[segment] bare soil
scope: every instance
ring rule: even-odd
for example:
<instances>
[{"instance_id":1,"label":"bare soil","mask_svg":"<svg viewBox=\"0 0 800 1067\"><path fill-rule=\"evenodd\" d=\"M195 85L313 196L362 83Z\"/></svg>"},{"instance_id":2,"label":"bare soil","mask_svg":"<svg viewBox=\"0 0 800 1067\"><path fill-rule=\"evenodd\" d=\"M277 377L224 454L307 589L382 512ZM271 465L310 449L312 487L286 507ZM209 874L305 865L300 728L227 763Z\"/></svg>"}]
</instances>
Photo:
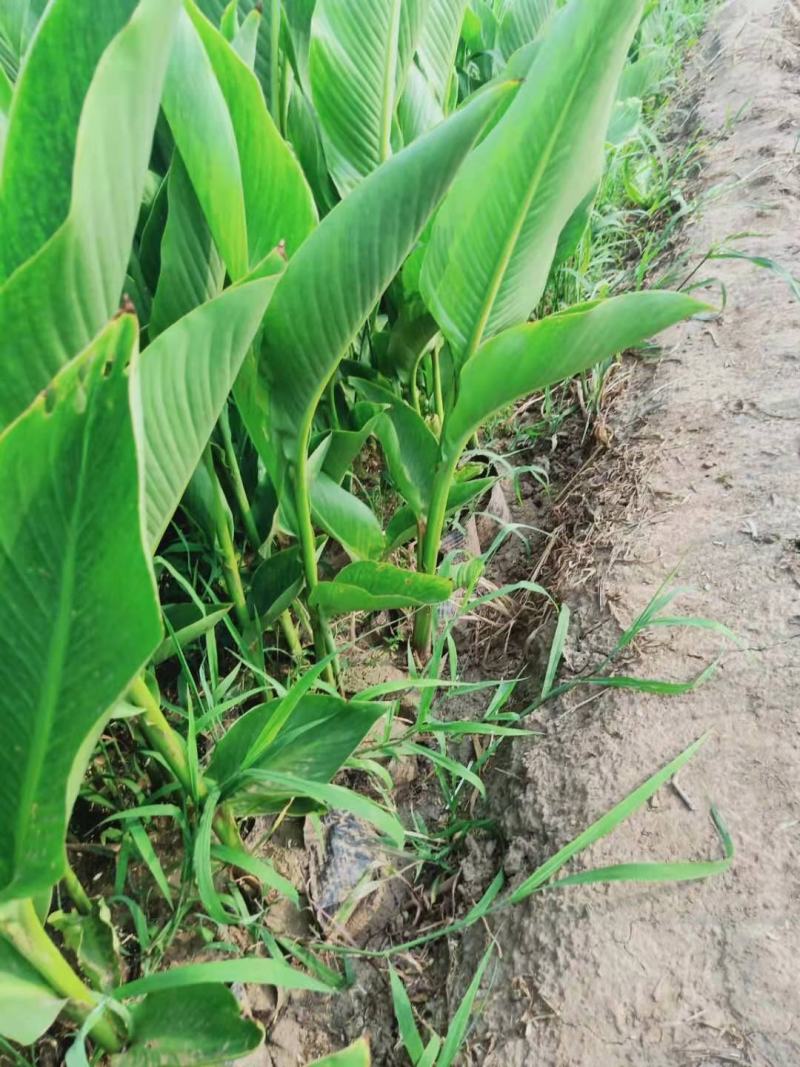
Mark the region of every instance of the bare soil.
<instances>
[{"instance_id":1,"label":"bare soil","mask_svg":"<svg viewBox=\"0 0 800 1067\"><path fill-rule=\"evenodd\" d=\"M713 731L699 757L681 772L679 790L664 789L647 809L583 857L587 867L641 859L677 860L719 854L707 811L711 800L722 809L738 853L732 872L715 880L666 886L585 887L537 897L512 912L495 932L502 957L472 1049L473 1062L492 1067L600 1067L747 1064L753 1067L795 1067L800 1061L800 639L800 305L778 276L724 259L707 266L727 288L727 306L716 323L692 322L673 331L656 374L639 370L615 419L608 471L616 449L652 456L644 483L616 490L611 477L593 502L594 556L591 580L559 590L577 617L576 664L606 647L609 618L623 627L635 617L670 570L694 592L684 603L692 614L724 621L742 636L747 648L726 655L714 680L690 694L668 699L617 690L551 717L541 742L515 744L495 812L507 841L506 872L529 871L702 732ZM734 0L715 13L698 58L700 118L711 133L737 117L706 159L704 181L709 188L739 182L738 189L712 202L686 239L698 251L745 231L762 235L736 243L800 275L800 6L786 0ZM710 646L694 632L670 630L648 647L640 665L648 676L677 679L699 671ZM487 940L477 929L467 938L454 986L462 988Z\"/></svg>"},{"instance_id":2,"label":"bare soil","mask_svg":"<svg viewBox=\"0 0 800 1067\"><path fill-rule=\"evenodd\" d=\"M702 733L712 733L700 755L639 814L583 856L577 866L716 857L720 848L708 815L712 800L721 810L737 845L734 869L716 880L672 885L588 887L537 896L486 926L397 963L422 1014L443 1031L492 936L499 958L462 1062L497 1067L669 1067L745 1064L754 1067L797 1067L800 1058L800 714L800 303L777 275L731 259L703 267L724 285L728 304L715 321L693 321L669 333L660 364L628 366L624 394L610 407L597 444L575 450L575 475L545 510L535 496L512 510L514 520L562 530L569 548L550 552L548 567L573 615L565 669L578 672L605 653L673 569L690 592L680 605L687 613L725 622L743 638L744 648L726 652L712 681L685 696L667 698L617 690L572 696L533 722L543 737L509 744L488 783L489 811L499 826L497 836L470 843L453 900L475 899L501 865L513 884ZM723 189L684 237L688 247L699 252L747 231L736 247L768 257L800 275L800 8L796 0L734 0L717 9L697 53L691 97L712 140L701 179L708 190ZM279 1012L258 1063L293 1067L369 1032L376 1065L401 1064L384 966L360 961L352 990L321 1005L317 998L292 998ZM639 645L633 669L650 677L678 680L697 674L719 648L719 639L702 631L669 629ZM515 633L509 649L500 632L487 650L473 651L471 676L513 675L522 663L532 678L540 675L544 634ZM528 558L518 545L502 553L500 581L532 577L537 555ZM414 901L392 896L387 934L413 936Z\"/></svg>"}]
</instances>

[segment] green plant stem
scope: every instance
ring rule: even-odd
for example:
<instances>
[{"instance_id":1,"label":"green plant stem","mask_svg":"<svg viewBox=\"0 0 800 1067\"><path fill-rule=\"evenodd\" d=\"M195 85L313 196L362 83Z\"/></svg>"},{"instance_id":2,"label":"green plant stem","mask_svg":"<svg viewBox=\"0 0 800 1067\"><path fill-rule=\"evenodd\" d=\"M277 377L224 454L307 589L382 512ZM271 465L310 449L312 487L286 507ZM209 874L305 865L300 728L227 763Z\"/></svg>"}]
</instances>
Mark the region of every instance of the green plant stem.
<instances>
[{"instance_id":1,"label":"green plant stem","mask_svg":"<svg viewBox=\"0 0 800 1067\"><path fill-rule=\"evenodd\" d=\"M236 456L231 433L228 411L224 408L219 420L219 426L234 495L248 539L253 550L257 552L261 544L261 540L255 522Z\"/></svg>"},{"instance_id":2,"label":"green plant stem","mask_svg":"<svg viewBox=\"0 0 800 1067\"><path fill-rule=\"evenodd\" d=\"M252 548L257 552L262 544L252 512L233 445L228 412L225 408L219 419L219 425L235 500L244 525L246 534ZM280 616L278 621L293 657L298 661L302 660L303 652L302 643L288 608ZM238 584L241 588L241 582L237 567Z\"/></svg>"},{"instance_id":3,"label":"green plant stem","mask_svg":"<svg viewBox=\"0 0 800 1067\"><path fill-rule=\"evenodd\" d=\"M140 675L130 687L129 695L133 702L144 710L144 714L140 719L140 725L148 741L162 756L187 795L194 796L195 789L187 755L182 740L167 720L158 702ZM222 804L215 815L213 826L221 842L229 847L242 848L242 841L233 815L226 806ZM201 804L208 795L208 787L201 777L196 784L196 800ZM74 901L72 892L68 889Z\"/></svg>"},{"instance_id":4,"label":"green plant stem","mask_svg":"<svg viewBox=\"0 0 800 1067\"><path fill-rule=\"evenodd\" d=\"M237 620L244 636L250 628L251 621L247 606L234 546L224 507L224 500L221 486L215 469L212 450L210 443L205 450L205 462L212 484L214 499L214 520L216 537L222 552L223 570L227 591L233 603Z\"/></svg>"},{"instance_id":5,"label":"green plant stem","mask_svg":"<svg viewBox=\"0 0 800 1067\"><path fill-rule=\"evenodd\" d=\"M151 692L143 677L139 676L132 684L129 690L130 699L145 712L139 719L139 724L149 743L162 756L177 780L189 796L194 796L194 784L184 743L177 732L170 725L159 704ZM198 794L201 790L201 785L197 782ZM197 795L201 801L203 795Z\"/></svg>"},{"instance_id":6,"label":"green plant stem","mask_svg":"<svg viewBox=\"0 0 800 1067\"><path fill-rule=\"evenodd\" d=\"M38 972L58 995L69 999L69 1013L82 1023L97 1007L100 999L75 973L47 934L38 916L31 900L23 900L3 912L2 933L16 949ZM90 1029L91 1037L108 1052L118 1052L125 1041L116 1019L108 1013L99 1017Z\"/></svg>"},{"instance_id":7,"label":"green plant stem","mask_svg":"<svg viewBox=\"0 0 800 1067\"><path fill-rule=\"evenodd\" d=\"M417 381L417 376L418 362L414 367L409 381L411 404L420 416L422 416L422 411L420 401L419 387Z\"/></svg>"},{"instance_id":8,"label":"green plant stem","mask_svg":"<svg viewBox=\"0 0 800 1067\"><path fill-rule=\"evenodd\" d=\"M64 888L69 896L79 913L86 916L91 914L92 908L91 901L86 891L72 868L68 864L63 880Z\"/></svg>"},{"instance_id":9,"label":"green plant stem","mask_svg":"<svg viewBox=\"0 0 800 1067\"><path fill-rule=\"evenodd\" d=\"M278 620L290 651L295 660L298 662L302 661L304 651L298 630L292 618L290 611L286 609L280 615Z\"/></svg>"},{"instance_id":10,"label":"green plant stem","mask_svg":"<svg viewBox=\"0 0 800 1067\"><path fill-rule=\"evenodd\" d=\"M309 639L313 640L313 631L309 614L301 600L298 599L293 602L293 607L299 621L301 630L306 634Z\"/></svg>"},{"instance_id":11,"label":"green plant stem","mask_svg":"<svg viewBox=\"0 0 800 1067\"><path fill-rule=\"evenodd\" d=\"M212 824L214 830L222 844L241 851L245 851L243 842L233 813L228 805L223 804L216 811Z\"/></svg>"},{"instance_id":12,"label":"green plant stem","mask_svg":"<svg viewBox=\"0 0 800 1067\"><path fill-rule=\"evenodd\" d=\"M308 478L307 451L304 441L296 471L295 502L304 569L309 593L318 585L318 575L316 555L316 546L313 528ZM328 621L323 611L313 608L311 615L317 658L323 658L330 653L335 651L335 645ZM338 665L335 657L325 670L326 679L332 684L337 685Z\"/></svg>"},{"instance_id":13,"label":"green plant stem","mask_svg":"<svg viewBox=\"0 0 800 1067\"><path fill-rule=\"evenodd\" d=\"M422 570L426 573L435 575L437 568L439 550L447 511L447 500L454 475L457 458L461 452L460 448L450 453L456 455L456 460L443 460L438 469L434 479L431 496L431 503L426 525L421 557ZM420 609L416 616L413 637L414 648L419 655L426 656L430 650L435 607Z\"/></svg>"},{"instance_id":14,"label":"green plant stem","mask_svg":"<svg viewBox=\"0 0 800 1067\"><path fill-rule=\"evenodd\" d=\"M439 427L440 434L444 423L444 408L441 373L441 369L438 351L432 355L432 365L435 406Z\"/></svg>"}]
</instances>

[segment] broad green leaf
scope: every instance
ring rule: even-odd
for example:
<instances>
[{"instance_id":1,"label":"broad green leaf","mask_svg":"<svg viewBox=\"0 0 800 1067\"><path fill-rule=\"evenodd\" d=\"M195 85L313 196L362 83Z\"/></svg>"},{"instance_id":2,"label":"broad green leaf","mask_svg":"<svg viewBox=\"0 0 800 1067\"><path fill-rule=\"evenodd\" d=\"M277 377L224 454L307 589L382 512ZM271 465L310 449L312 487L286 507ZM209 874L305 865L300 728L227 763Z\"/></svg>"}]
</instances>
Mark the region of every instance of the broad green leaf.
<instances>
[{"instance_id":1,"label":"broad green leaf","mask_svg":"<svg viewBox=\"0 0 800 1067\"><path fill-rule=\"evenodd\" d=\"M236 136L227 102L201 38L186 11L181 11L164 89L163 105L177 148L185 165L215 241L232 278L237 279L246 274L249 262L248 235L242 173Z\"/></svg>"},{"instance_id":2,"label":"broad green leaf","mask_svg":"<svg viewBox=\"0 0 800 1067\"><path fill-rule=\"evenodd\" d=\"M161 628L153 578L145 552L139 510L139 472L128 394L127 363L136 347L136 323L130 316L123 316L109 325L89 349L62 371L49 388L0 438L0 597L4 622L0 637L0 900L15 899L44 891L62 877L65 867L64 839L75 786L69 780L82 774L90 754L85 745L107 710L121 697L160 640Z\"/></svg>"},{"instance_id":3,"label":"broad green leaf","mask_svg":"<svg viewBox=\"0 0 800 1067\"><path fill-rule=\"evenodd\" d=\"M67 948L76 956L82 973L90 980L91 987L108 994L121 982L120 947L116 931L112 923L108 907L103 899L93 904L91 914L85 915L77 911L65 912L55 912L48 917L48 924L59 931Z\"/></svg>"},{"instance_id":4,"label":"broad green leaf","mask_svg":"<svg viewBox=\"0 0 800 1067\"><path fill-rule=\"evenodd\" d=\"M145 283L152 294L157 287L160 264L161 245L168 212L168 178L164 176L161 180L159 187L154 196L142 228L138 251L139 267Z\"/></svg>"},{"instance_id":5,"label":"broad green leaf","mask_svg":"<svg viewBox=\"0 0 800 1067\"><path fill-rule=\"evenodd\" d=\"M527 319L540 300L560 234L575 209L599 179L604 159L605 134L622 66L640 14L641 0L573 0L550 24L526 79L501 121L477 148L458 175L434 223L420 279L426 303L460 359L471 357L484 339Z\"/></svg>"},{"instance_id":6,"label":"broad green leaf","mask_svg":"<svg viewBox=\"0 0 800 1067\"><path fill-rule=\"evenodd\" d=\"M298 545L273 554L261 563L252 578L249 593L250 603L265 627L271 625L299 594L305 584L303 567Z\"/></svg>"},{"instance_id":7,"label":"broad green leaf","mask_svg":"<svg viewBox=\"0 0 800 1067\"><path fill-rule=\"evenodd\" d=\"M326 384L356 334L409 252L467 152L505 91L503 86L486 94L390 160L361 183L356 190L329 213L289 263L265 319L264 341L258 367L270 405L269 427L284 457L294 466L303 463L313 415Z\"/></svg>"},{"instance_id":8,"label":"broad green leaf","mask_svg":"<svg viewBox=\"0 0 800 1067\"><path fill-rule=\"evenodd\" d=\"M291 773L310 781L329 782L374 724L386 713L386 706L378 702L356 701L348 702L338 697L316 694L303 695L288 721L269 747L259 756L255 765L255 769ZM280 700L274 700L250 710L234 722L214 748L208 770L209 778L217 783L223 791L231 783L236 782L252 748L279 709ZM246 787L263 795L261 784ZM246 797L237 794L234 803L246 803Z\"/></svg>"},{"instance_id":9,"label":"broad green leaf","mask_svg":"<svg viewBox=\"0 0 800 1067\"><path fill-rule=\"evenodd\" d=\"M56 994L27 960L7 941L0 936L0 1035L22 1045L31 1045L49 1029L67 1002Z\"/></svg>"},{"instance_id":10,"label":"broad green leaf","mask_svg":"<svg viewBox=\"0 0 800 1067\"><path fill-rule=\"evenodd\" d=\"M311 34L311 24L316 0L295 0L283 8L292 46L291 50L298 80L304 92L309 89L308 66L308 56Z\"/></svg>"},{"instance_id":11,"label":"broad green leaf","mask_svg":"<svg viewBox=\"0 0 800 1067\"><path fill-rule=\"evenodd\" d=\"M623 143L634 134L640 124L642 116L642 101L636 97L616 101L606 135L607 142L612 145L617 146Z\"/></svg>"},{"instance_id":12,"label":"broad green leaf","mask_svg":"<svg viewBox=\"0 0 800 1067\"><path fill-rule=\"evenodd\" d=\"M552 269L556 269L575 253L585 233L590 220L595 199L599 186L593 187L577 207L565 225L559 237L553 259Z\"/></svg>"},{"instance_id":13,"label":"broad green leaf","mask_svg":"<svg viewBox=\"0 0 800 1067\"><path fill-rule=\"evenodd\" d=\"M420 6L419 0L361 0L357 5L345 0L317 0L312 18L309 57L309 73L313 99L322 129L328 164L336 185L343 196L351 192L363 178L391 156L391 129L399 88L405 80L404 64L411 62L414 48L401 47L401 35L411 36L410 22L414 21Z\"/></svg>"},{"instance_id":14,"label":"broad green leaf","mask_svg":"<svg viewBox=\"0 0 800 1067\"><path fill-rule=\"evenodd\" d=\"M370 1055L369 1043L367 1038L361 1038L353 1044L342 1050L309 1063L306 1067L370 1067L372 1061Z\"/></svg>"},{"instance_id":15,"label":"broad green leaf","mask_svg":"<svg viewBox=\"0 0 800 1067\"><path fill-rule=\"evenodd\" d=\"M126 999L171 990L191 988L196 992L197 988L220 982L232 982L272 985L279 989L302 990L324 993L332 992L327 985L279 961L262 958L245 957L237 959L195 963L174 967L130 982L117 988L114 992L115 999Z\"/></svg>"},{"instance_id":16,"label":"broad green leaf","mask_svg":"<svg viewBox=\"0 0 800 1067\"><path fill-rule=\"evenodd\" d=\"M160 248L160 270L147 333L151 341L161 332L194 309L220 293L225 277L225 266L219 254L178 150L175 151L167 179L168 213Z\"/></svg>"},{"instance_id":17,"label":"broad green leaf","mask_svg":"<svg viewBox=\"0 0 800 1067\"><path fill-rule=\"evenodd\" d=\"M324 531L341 545L353 560L380 559L386 548L385 537L376 516L364 502L338 485L321 471L313 480L311 491L312 514L315 520Z\"/></svg>"},{"instance_id":18,"label":"broad green leaf","mask_svg":"<svg viewBox=\"0 0 800 1067\"><path fill-rule=\"evenodd\" d=\"M225 985L217 983L188 988L174 988L151 993L133 1007L131 1016L133 1039L123 1053L111 1057L110 1062L115 1067L190 1067L235 1061L257 1048L263 1040L263 1029L252 1020L242 1018L239 1005L233 993Z\"/></svg>"},{"instance_id":19,"label":"broad green leaf","mask_svg":"<svg viewBox=\"0 0 800 1067\"><path fill-rule=\"evenodd\" d=\"M417 61L439 105L446 113L451 95L451 84L455 79L454 68L457 48L467 0L429 0L417 44Z\"/></svg>"},{"instance_id":20,"label":"broad green leaf","mask_svg":"<svg viewBox=\"0 0 800 1067\"><path fill-rule=\"evenodd\" d=\"M181 157L191 177L197 199L203 206L210 229L231 277L238 278L246 273L249 260L241 167L236 136L226 101L202 40L186 12L181 12L164 85L163 108Z\"/></svg>"},{"instance_id":21,"label":"broad green leaf","mask_svg":"<svg viewBox=\"0 0 800 1067\"><path fill-rule=\"evenodd\" d=\"M144 474L147 542L154 550L164 532L199 461L247 351L257 331L278 276L268 276L228 288L214 300L205 303L164 331L142 353L134 380L136 401L137 423L144 459Z\"/></svg>"},{"instance_id":22,"label":"broad green leaf","mask_svg":"<svg viewBox=\"0 0 800 1067\"><path fill-rule=\"evenodd\" d=\"M141 0L133 16L104 52L83 103L76 142L71 203L66 220L34 257L17 269L0 290L0 362L4 369L4 386L0 396L0 428L18 415L49 382L62 365L84 349L118 308L145 181L162 86L179 0ZM38 164L46 174L52 162L47 144L37 148ZM49 108L60 108L59 96L50 99ZM22 120L12 107L12 125Z\"/></svg>"},{"instance_id":23,"label":"broad green leaf","mask_svg":"<svg viewBox=\"0 0 800 1067\"><path fill-rule=\"evenodd\" d=\"M443 430L443 453L454 460L469 437L489 415L522 396L586 370L604 358L632 346L705 307L681 293L653 290L634 293L579 305L539 321L509 329L483 345L475 356L461 371L458 400Z\"/></svg>"},{"instance_id":24,"label":"broad green leaf","mask_svg":"<svg viewBox=\"0 0 800 1067\"><path fill-rule=\"evenodd\" d=\"M530 42L537 36L556 7L555 0L509 0L504 7L498 30L498 46L506 60L517 50Z\"/></svg>"},{"instance_id":25,"label":"broad green leaf","mask_svg":"<svg viewBox=\"0 0 800 1067\"><path fill-rule=\"evenodd\" d=\"M465 13L461 32L468 49L474 56L482 53L491 54L495 48L498 24L497 17L489 0L469 0Z\"/></svg>"},{"instance_id":26,"label":"broad green leaf","mask_svg":"<svg viewBox=\"0 0 800 1067\"><path fill-rule=\"evenodd\" d=\"M35 44L18 79L0 179L0 281L33 255L56 231L69 213L78 126L83 102L104 51L136 9L136 0L109 0L98 7L58 0L50 5L37 34ZM31 36L26 2L5 0L0 17L19 48Z\"/></svg>"},{"instance_id":27,"label":"broad green leaf","mask_svg":"<svg viewBox=\"0 0 800 1067\"><path fill-rule=\"evenodd\" d=\"M246 216L248 246L251 266L260 261L283 240L289 257L293 255L316 225L317 216L313 198L297 160L280 134L268 110L258 80L223 37L189 0L186 8L206 50L228 107L238 147Z\"/></svg>"},{"instance_id":28,"label":"broad green leaf","mask_svg":"<svg viewBox=\"0 0 800 1067\"><path fill-rule=\"evenodd\" d=\"M623 101L629 98L646 98L657 88L669 64L669 49L656 47L649 49L634 62L627 64L623 71L619 86L619 99Z\"/></svg>"},{"instance_id":29,"label":"broad green leaf","mask_svg":"<svg viewBox=\"0 0 800 1067\"><path fill-rule=\"evenodd\" d=\"M388 563L356 562L344 567L332 582L320 582L311 593L310 603L323 609L326 613L337 614L355 611L376 611L437 604L447 600L453 591L453 584L449 579L414 571L408 571Z\"/></svg>"},{"instance_id":30,"label":"broad green leaf","mask_svg":"<svg viewBox=\"0 0 800 1067\"><path fill-rule=\"evenodd\" d=\"M357 392L372 402L385 405L386 409L377 421L376 433L383 449L390 475L394 485L418 517L426 515L430 499L432 482L438 457L439 445L428 425L414 409L386 387L364 380L354 380L353 384Z\"/></svg>"},{"instance_id":31,"label":"broad green leaf","mask_svg":"<svg viewBox=\"0 0 800 1067\"><path fill-rule=\"evenodd\" d=\"M424 75L416 64L412 63L409 69L405 90L398 104L397 117L404 143L408 144L435 126L442 120L444 113L426 80Z\"/></svg>"}]
</instances>

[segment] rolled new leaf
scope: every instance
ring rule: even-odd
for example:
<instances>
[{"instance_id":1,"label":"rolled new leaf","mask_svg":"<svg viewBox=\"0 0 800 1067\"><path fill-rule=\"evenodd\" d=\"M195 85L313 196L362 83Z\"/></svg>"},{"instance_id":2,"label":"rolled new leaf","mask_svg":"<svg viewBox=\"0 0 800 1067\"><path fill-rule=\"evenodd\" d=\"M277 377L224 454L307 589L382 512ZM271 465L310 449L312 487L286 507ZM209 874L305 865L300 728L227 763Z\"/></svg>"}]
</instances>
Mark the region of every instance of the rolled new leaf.
<instances>
[{"instance_id":1,"label":"rolled new leaf","mask_svg":"<svg viewBox=\"0 0 800 1067\"><path fill-rule=\"evenodd\" d=\"M374 611L431 606L446 601L453 592L453 582L449 579L414 571L408 571L388 563L356 562L344 567L332 582L320 582L310 595L310 604L321 607L330 615L358 611Z\"/></svg>"},{"instance_id":2,"label":"rolled new leaf","mask_svg":"<svg viewBox=\"0 0 800 1067\"><path fill-rule=\"evenodd\" d=\"M128 364L136 345L136 322L130 315L112 322L91 347L58 376L47 391L0 438L0 606L5 623L0 632L0 888L0 901L29 897L48 889L63 876L66 866L64 842L74 796L107 710L122 696L161 639L161 626L154 583L140 517L140 475L129 400Z\"/></svg>"}]
</instances>

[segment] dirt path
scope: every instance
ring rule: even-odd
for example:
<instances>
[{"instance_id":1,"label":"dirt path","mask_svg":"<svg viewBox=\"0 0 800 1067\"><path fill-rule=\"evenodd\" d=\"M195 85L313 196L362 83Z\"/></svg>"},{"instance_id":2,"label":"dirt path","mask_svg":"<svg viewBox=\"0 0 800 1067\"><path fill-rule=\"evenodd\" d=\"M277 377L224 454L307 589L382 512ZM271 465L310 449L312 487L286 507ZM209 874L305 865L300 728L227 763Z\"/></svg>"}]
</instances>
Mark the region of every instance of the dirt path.
<instances>
[{"instance_id":1,"label":"dirt path","mask_svg":"<svg viewBox=\"0 0 800 1067\"><path fill-rule=\"evenodd\" d=\"M703 731L715 731L700 757L682 772L680 784L694 811L671 789L587 857L592 866L638 859L700 858L719 854L707 812L711 798L724 812L738 849L734 872L712 881L661 887L585 888L535 899L513 913L498 932L503 958L473 1060L489 1067L598 1067L741 1064L788 1067L800 1064L800 330L800 306L780 279L741 263L725 261L709 265L727 287L728 307L717 324L692 323L671 334L668 356L654 376L642 372L628 396L617 434L658 450L647 479L645 511L619 510L613 537L616 558L593 585L566 596L586 637L572 652L577 657L603 642L589 632L605 613L626 624L638 613L670 569L680 563L679 582L697 591L684 610L724 621L741 633L749 650L728 655L714 681L691 695L669 699L614 693L552 719L541 744L516 747L508 781L518 794L504 797L497 814L510 843L506 868L530 869ZM705 128L714 132L741 111L729 134L710 151L704 180L710 186L748 178L736 192L713 202L687 239L697 251L743 230L768 235L739 243L800 273L800 8L795 0L735 0L717 12L703 40L704 87L699 105ZM668 631L640 663L650 677L685 677L700 667L698 632ZM476 930L459 969L463 979L486 937ZM635 416L654 408L644 423Z\"/></svg>"}]
</instances>

